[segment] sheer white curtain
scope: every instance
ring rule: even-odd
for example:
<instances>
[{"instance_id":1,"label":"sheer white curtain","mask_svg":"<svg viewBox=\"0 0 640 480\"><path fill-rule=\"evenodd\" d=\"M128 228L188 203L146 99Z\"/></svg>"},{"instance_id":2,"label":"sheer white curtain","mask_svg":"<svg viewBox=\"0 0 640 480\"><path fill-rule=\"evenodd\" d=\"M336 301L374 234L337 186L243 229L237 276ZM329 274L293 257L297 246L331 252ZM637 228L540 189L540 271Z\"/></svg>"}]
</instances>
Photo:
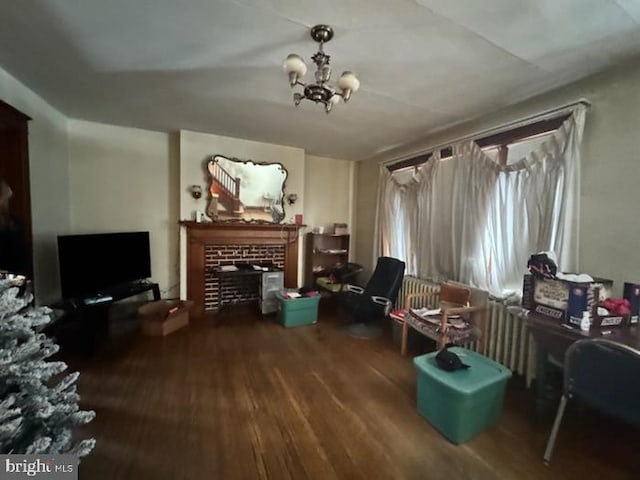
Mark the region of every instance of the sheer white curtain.
<instances>
[{"instance_id":1,"label":"sheer white curtain","mask_svg":"<svg viewBox=\"0 0 640 480\"><path fill-rule=\"evenodd\" d=\"M494 296L501 297L520 291L527 260L532 252L547 250L556 251L561 271L578 271L578 233L580 190L580 146L584 127L585 107L577 107L563 125L536 149L515 163L505 167L493 162L474 142L463 142L452 146L453 154L450 159L441 159L438 152L419 169L409 184L401 185L388 173L381 173L378 200L378 223L379 253L407 260L407 272L426 278L456 280L487 290Z\"/></svg>"},{"instance_id":2,"label":"sheer white curtain","mask_svg":"<svg viewBox=\"0 0 640 480\"><path fill-rule=\"evenodd\" d=\"M438 280L453 279L457 280L468 279L472 270L477 263L477 234L483 230L486 223L487 210L495 180L496 164L484 156L481 150L472 144L454 145L452 158L442 160L436 151L431 161L424 165L419 171L418 202L418 265L417 274Z\"/></svg>"},{"instance_id":3,"label":"sheer white curtain","mask_svg":"<svg viewBox=\"0 0 640 480\"><path fill-rule=\"evenodd\" d=\"M414 177L408 175L400 181L390 173L386 167L381 166L378 187L376 239L377 244L374 248L374 266L378 255L392 256L403 260L406 264L406 272L416 272L417 236L417 198L415 191L417 184Z\"/></svg>"}]
</instances>

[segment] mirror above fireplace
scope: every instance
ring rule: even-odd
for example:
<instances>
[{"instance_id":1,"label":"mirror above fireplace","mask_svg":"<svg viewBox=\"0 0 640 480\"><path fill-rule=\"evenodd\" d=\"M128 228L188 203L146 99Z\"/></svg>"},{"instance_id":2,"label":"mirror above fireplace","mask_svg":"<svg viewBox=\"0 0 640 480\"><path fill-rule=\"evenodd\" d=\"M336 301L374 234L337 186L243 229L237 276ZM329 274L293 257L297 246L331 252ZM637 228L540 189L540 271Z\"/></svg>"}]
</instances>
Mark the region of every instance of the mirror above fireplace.
<instances>
[{"instance_id":1,"label":"mirror above fireplace","mask_svg":"<svg viewBox=\"0 0 640 480\"><path fill-rule=\"evenodd\" d=\"M206 166L209 176L209 203L207 209L207 215L215 221L228 222L236 221L262 223L279 223L285 218L284 207L284 190L288 172L281 163L254 162L249 160L241 160L220 155L215 155L208 161Z\"/></svg>"}]
</instances>

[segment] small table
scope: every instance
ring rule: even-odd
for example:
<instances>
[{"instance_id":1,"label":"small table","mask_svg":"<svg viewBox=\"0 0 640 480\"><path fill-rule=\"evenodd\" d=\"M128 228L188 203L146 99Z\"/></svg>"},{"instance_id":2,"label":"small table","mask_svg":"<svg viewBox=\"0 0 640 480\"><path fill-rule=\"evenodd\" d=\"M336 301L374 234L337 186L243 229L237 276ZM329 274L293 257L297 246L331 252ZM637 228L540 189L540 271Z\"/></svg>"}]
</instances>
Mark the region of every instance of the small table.
<instances>
[{"instance_id":1,"label":"small table","mask_svg":"<svg viewBox=\"0 0 640 480\"><path fill-rule=\"evenodd\" d=\"M570 345L579 340L589 338L605 338L636 349L640 349L640 326L623 326L607 328L593 328L588 332L583 332L576 328L570 327L556 320L552 320L534 313L529 312L526 317L527 326L533 337L537 347L536 362L535 407L536 418L540 418L544 412L546 403L544 392L546 383L547 365L549 355L564 365L564 355Z\"/></svg>"}]
</instances>

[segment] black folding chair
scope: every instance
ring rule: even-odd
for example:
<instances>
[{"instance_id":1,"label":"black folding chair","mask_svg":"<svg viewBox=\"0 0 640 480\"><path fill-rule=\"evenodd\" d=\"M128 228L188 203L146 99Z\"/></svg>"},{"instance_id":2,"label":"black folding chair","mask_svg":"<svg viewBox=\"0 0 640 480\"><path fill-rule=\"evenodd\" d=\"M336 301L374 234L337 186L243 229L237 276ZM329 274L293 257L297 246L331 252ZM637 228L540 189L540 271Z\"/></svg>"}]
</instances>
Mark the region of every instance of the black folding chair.
<instances>
[{"instance_id":1,"label":"black folding chair","mask_svg":"<svg viewBox=\"0 0 640 480\"><path fill-rule=\"evenodd\" d=\"M594 338L577 341L569 347L565 355L563 394L561 398L552 430L544 454L544 461L549 463L566 405L569 399L578 398L589 406L636 426L640 427L640 360L640 351L614 341Z\"/></svg>"}]
</instances>

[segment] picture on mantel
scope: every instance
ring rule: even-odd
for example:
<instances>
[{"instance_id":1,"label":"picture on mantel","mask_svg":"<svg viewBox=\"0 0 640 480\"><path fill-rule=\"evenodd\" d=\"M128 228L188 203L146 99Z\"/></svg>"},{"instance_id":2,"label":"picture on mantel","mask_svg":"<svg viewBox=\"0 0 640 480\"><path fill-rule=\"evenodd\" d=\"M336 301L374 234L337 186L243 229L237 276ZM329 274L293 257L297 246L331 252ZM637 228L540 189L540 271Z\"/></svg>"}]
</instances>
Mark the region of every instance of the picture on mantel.
<instances>
[{"instance_id":1,"label":"picture on mantel","mask_svg":"<svg viewBox=\"0 0 640 480\"><path fill-rule=\"evenodd\" d=\"M228 158L221 155L215 155L208 161L206 166L210 179L209 191L210 197L208 201L207 214L212 220L230 222L235 221L246 222L279 223L285 218L284 207L284 192L287 170L279 163L265 163L239 160L234 158Z\"/></svg>"}]
</instances>

